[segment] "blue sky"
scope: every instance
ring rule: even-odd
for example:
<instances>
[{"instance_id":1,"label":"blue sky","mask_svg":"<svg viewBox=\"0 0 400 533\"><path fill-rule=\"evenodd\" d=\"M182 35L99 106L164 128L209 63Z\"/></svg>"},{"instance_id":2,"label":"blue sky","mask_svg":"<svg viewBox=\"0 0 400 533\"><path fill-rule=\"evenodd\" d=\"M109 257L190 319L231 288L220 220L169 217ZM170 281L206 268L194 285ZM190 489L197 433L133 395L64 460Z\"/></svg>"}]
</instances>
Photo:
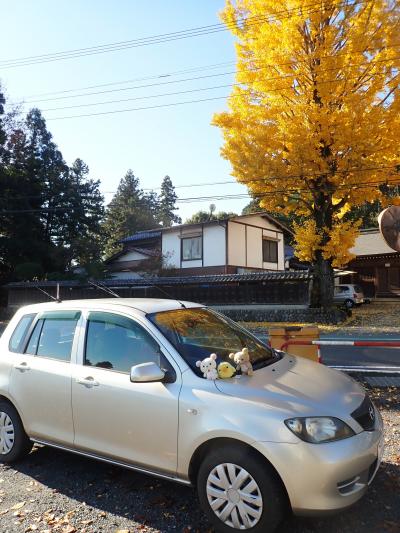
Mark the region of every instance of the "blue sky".
<instances>
[{"instance_id":1,"label":"blue sky","mask_svg":"<svg viewBox=\"0 0 400 533\"><path fill-rule=\"evenodd\" d=\"M222 138L219 130L209 124L214 112L224 109L225 99L179 106L63 120L51 118L78 114L131 108L229 95L229 87L193 93L79 108L43 112L53 136L68 163L80 156L89 166L91 177L101 179L103 192L116 190L119 180L130 167L139 178L143 188L158 187L165 174L170 175L175 186L197 183L230 180L230 166L219 154ZM133 39L219 23L218 12L223 8L224 0L120 0L116 2L101 0L34 0L16 0L1 7L0 46L0 61ZM189 90L232 83L232 74L184 82L83 97L37 102L40 94L165 74L177 71L235 61L233 38L229 32L224 31L204 36L55 62L12 68L0 68L0 80L10 101L31 100L22 109L34 106L44 109ZM180 198L245 193L246 188L238 184L177 188ZM155 82L228 72L235 69L232 65L155 80L127 83L103 88L118 89ZM212 201L218 209L240 212L247 200ZM211 201L181 204L179 213L184 219L198 209L207 209ZM112 196L107 192L105 198L109 202ZM51 94L47 98L64 96ZM78 90L67 95L81 94Z\"/></svg>"}]
</instances>

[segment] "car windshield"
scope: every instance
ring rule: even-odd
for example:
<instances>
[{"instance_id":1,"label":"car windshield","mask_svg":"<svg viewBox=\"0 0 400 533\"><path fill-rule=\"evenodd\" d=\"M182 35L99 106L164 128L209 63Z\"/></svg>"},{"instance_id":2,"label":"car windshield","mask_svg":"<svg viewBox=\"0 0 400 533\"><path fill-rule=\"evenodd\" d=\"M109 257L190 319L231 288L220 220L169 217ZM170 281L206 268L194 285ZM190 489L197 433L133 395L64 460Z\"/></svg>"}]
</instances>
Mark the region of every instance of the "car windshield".
<instances>
[{"instance_id":1,"label":"car windshield","mask_svg":"<svg viewBox=\"0 0 400 533\"><path fill-rule=\"evenodd\" d=\"M173 345L196 374L201 375L200 369L196 367L196 362L207 357L212 353L217 354L217 364L223 361L234 363L229 357L230 353L235 353L247 346L251 362L255 370L264 366L275 360L275 355L272 349L265 345L248 332L229 319L211 310L202 308L186 308L177 310L148 314L149 319L164 335Z\"/></svg>"}]
</instances>

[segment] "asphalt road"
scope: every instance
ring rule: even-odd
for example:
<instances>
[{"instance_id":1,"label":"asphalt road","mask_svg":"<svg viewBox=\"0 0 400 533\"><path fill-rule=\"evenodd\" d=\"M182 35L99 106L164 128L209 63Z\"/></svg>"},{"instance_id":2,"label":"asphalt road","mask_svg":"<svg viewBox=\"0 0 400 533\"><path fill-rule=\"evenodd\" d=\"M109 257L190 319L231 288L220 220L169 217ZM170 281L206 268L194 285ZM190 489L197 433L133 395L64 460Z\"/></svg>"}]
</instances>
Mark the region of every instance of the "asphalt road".
<instances>
[{"instance_id":1,"label":"asphalt road","mask_svg":"<svg viewBox=\"0 0 400 533\"><path fill-rule=\"evenodd\" d=\"M329 366L360 366L381 369L391 369L400 371L400 348L362 347L336 346L325 346L321 348L321 352L323 363Z\"/></svg>"}]
</instances>

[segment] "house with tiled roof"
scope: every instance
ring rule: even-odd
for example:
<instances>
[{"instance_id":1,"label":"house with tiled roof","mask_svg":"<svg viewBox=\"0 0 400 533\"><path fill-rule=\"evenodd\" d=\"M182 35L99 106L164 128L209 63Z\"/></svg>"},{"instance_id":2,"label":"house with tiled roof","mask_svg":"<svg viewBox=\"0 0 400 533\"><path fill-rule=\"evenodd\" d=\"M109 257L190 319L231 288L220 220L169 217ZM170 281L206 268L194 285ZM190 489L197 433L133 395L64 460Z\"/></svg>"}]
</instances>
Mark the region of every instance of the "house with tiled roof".
<instances>
[{"instance_id":1,"label":"house with tiled roof","mask_svg":"<svg viewBox=\"0 0 400 533\"><path fill-rule=\"evenodd\" d=\"M161 270L180 276L231 274L241 274L257 271L283 271L285 267L285 235L289 234L290 230L268 214L263 212L252 214L232 217L195 224L184 224L170 227L138 232L121 240L122 250L106 260L106 267L112 278L125 279L143 275L152 263L159 261Z\"/></svg>"}]
</instances>

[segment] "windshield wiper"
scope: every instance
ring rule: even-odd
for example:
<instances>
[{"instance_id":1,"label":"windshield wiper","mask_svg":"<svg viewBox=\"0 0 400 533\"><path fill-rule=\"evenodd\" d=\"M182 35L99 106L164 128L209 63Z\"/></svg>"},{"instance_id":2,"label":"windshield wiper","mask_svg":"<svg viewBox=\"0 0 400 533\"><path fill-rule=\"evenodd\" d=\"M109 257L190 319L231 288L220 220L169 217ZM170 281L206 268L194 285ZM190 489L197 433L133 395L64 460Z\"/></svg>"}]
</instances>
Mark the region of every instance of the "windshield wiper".
<instances>
[{"instance_id":1,"label":"windshield wiper","mask_svg":"<svg viewBox=\"0 0 400 533\"><path fill-rule=\"evenodd\" d=\"M282 355L274 349L272 347L271 349L273 353L273 356L267 359L262 359L257 361L252 365L254 370L259 370L257 369L263 368L270 365L271 364L282 358Z\"/></svg>"}]
</instances>

